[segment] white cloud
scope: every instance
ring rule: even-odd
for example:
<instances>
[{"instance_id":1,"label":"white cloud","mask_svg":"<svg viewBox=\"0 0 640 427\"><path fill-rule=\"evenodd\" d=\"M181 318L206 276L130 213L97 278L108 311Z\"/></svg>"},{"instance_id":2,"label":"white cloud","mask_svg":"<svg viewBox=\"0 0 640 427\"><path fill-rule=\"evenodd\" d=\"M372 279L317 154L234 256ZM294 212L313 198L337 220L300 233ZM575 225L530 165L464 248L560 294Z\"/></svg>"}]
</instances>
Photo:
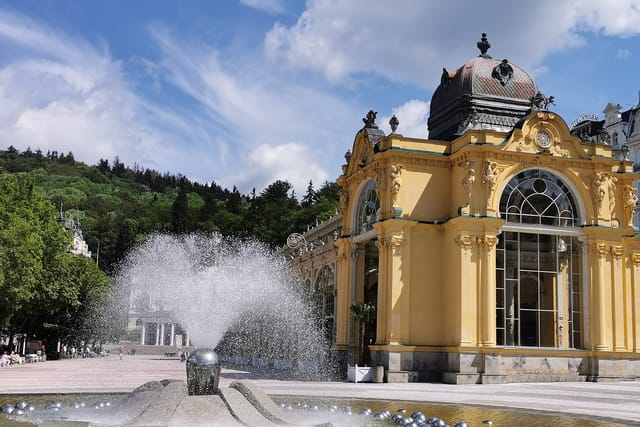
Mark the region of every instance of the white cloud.
<instances>
[{"instance_id":1,"label":"white cloud","mask_svg":"<svg viewBox=\"0 0 640 427\"><path fill-rule=\"evenodd\" d=\"M427 122L429 115L430 103L419 100L411 100L399 106L392 109L392 114L398 119L399 123L396 133L400 134L406 137L427 138L428 134L427 127ZM387 134L391 133L391 129L389 123L391 116L384 116L380 121L381 127Z\"/></svg>"},{"instance_id":2,"label":"white cloud","mask_svg":"<svg viewBox=\"0 0 640 427\"><path fill-rule=\"evenodd\" d=\"M180 158L179 150L166 143L172 130L167 130L175 120L170 120L171 113L154 107L155 116L162 117L162 125L155 123L148 106L127 85L120 61L113 61L105 50L96 48L79 39L73 39L22 16L0 11L0 37L7 45L18 47L19 54L0 68L0 147L12 145L19 149L27 148L56 151L64 153L71 151L76 159L92 164L100 158L112 159L116 156L131 165L135 162L153 168L167 167L170 163L163 160Z\"/></svg>"},{"instance_id":3,"label":"white cloud","mask_svg":"<svg viewBox=\"0 0 640 427\"><path fill-rule=\"evenodd\" d=\"M318 161L318 154L308 146L298 143L288 143L280 145L273 145L263 144L256 147L249 153L246 165L239 174L226 177L223 182L224 186L230 188L234 185L246 187L257 182L270 183L276 180L288 181L293 187L297 197L302 197L311 179L315 188L319 188L325 181L335 179L335 177L329 177Z\"/></svg>"},{"instance_id":4,"label":"white cloud","mask_svg":"<svg viewBox=\"0 0 640 427\"><path fill-rule=\"evenodd\" d=\"M246 6L265 11L271 14L278 14L282 13L285 9L283 2L280 0L240 0L240 3Z\"/></svg>"},{"instance_id":5,"label":"white cloud","mask_svg":"<svg viewBox=\"0 0 640 427\"><path fill-rule=\"evenodd\" d=\"M616 53L616 57L619 59L624 59L628 58L632 56L632 53L630 49L622 48L624 49L619 49Z\"/></svg>"},{"instance_id":6,"label":"white cloud","mask_svg":"<svg viewBox=\"0 0 640 427\"><path fill-rule=\"evenodd\" d=\"M460 0L444 2L427 2L420 0L403 0L402 7L386 2L372 2L365 0L354 0L341 2L309 1L306 10L294 25L288 27L277 23L266 36L265 49L272 59L285 61L290 67L311 69L324 74L332 83L343 83L363 73L373 73L391 80L431 88L439 81L438 76L442 66L452 69L461 65L476 52L474 44L482 32L487 32L490 41L494 47L489 53L498 58L507 58L527 69L540 66L543 59L551 52L558 52L584 43L583 31L592 31L608 35L627 36L640 34L640 13L637 0L611 0L605 7L600 0L582 1L575 0L567 1L543 0L535 2L471 2Z\"/></svg>"},{"instance_id":7,"label":"white cloud","mask_svg":"<svg viewBox=\"0 0 640 427\"><path fill-rule=\"evenodd\" d=\"M254 187L260 189L277 179L287 180L294 185L297 195L305 190L309 180L335 179L339 171L339 160L356 130L347 121L356 114L348 102L308 82L292 80L286 75L280 75L256 58L249 60L221 56L220 52L203 45L192 44L187 47L163 28L153 27L150 32L163 51L162 65L165 78L182 91L190 95L216 123L216 128L224 132L224 143L217 151L220 157L213 179L227 186L237 185L242 192L248 192ZM333 170L336 176L330 176Z\"/></svg>"}]
</instances>

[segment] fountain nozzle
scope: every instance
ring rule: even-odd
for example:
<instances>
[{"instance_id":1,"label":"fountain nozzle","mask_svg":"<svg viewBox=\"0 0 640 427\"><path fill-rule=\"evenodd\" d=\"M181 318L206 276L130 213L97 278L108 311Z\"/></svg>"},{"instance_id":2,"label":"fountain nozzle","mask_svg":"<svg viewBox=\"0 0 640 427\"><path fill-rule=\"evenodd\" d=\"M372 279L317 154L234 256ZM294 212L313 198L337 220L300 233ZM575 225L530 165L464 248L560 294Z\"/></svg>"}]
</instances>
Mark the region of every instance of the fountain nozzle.
<instances>
[{"instance_id":1,"label":"fountain nozzle","mask_svg":"<svg viewBox=\"0 0 640 427\"><path fill-rule=\"evenodd\" d=\"M217 354L212 349L202 348L194 351L190 354L186 362L188 395L212 395L219 394L219 390L218 386L221 368Z\"/></svg>"}]
</instances>

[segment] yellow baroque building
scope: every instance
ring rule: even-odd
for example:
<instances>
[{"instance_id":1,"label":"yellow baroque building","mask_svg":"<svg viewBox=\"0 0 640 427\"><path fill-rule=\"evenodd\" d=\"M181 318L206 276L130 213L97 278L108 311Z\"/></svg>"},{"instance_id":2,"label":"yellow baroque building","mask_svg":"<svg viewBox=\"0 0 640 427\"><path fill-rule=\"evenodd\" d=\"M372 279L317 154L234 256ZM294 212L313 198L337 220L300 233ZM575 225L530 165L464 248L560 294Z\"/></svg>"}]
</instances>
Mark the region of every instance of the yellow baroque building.
<instances>
[{"instance_id":1,"label":"yellow baroque building","mask_svg":"<svg viewBox=\"0 0 640 427\"><path fill-rule=\"evenodd\" d=\"M353 301L366 301L376 306L376 317L366 332L371 364L383 365L387 382L438 381L449 383L485 383L538 381L596 381L640 378L640 243L632 223L638 199L631 161L618 158L607 143L585 143L571 133L564 119L548 109L554 100L541 94L530 76L516 65L489 57L485 37L478 44L481 54L453 72L445 70L431 101L428 139L407 138L396 132L397 120L388 136L376 126L373 110L364 118L337 183L341 186L340 213L330 228L325 223L305 234L310 242L315 234L331 236L297 260L322 296L336 351L349 355L360 337L348 310Z\"/></svg>"}]
</instances>

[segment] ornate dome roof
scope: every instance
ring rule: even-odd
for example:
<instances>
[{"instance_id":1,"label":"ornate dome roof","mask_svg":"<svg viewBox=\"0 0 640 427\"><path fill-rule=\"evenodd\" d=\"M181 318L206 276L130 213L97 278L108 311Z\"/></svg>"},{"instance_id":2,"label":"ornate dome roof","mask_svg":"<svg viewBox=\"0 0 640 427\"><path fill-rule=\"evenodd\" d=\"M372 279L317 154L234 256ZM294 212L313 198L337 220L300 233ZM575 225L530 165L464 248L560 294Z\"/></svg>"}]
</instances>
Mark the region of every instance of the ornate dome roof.
<instances>
[{"instance_id":1,"label":"ornate dome roof","mask_svg":"<svg viewBox=\"0 0 640 427\"><path fill-rule=\"evenodd\" d=\"M489 129L507 132L511 130L517 122L531 110L534 98L539 95L536 85L531 76L515 64L509 63L507 59L500 61L491 58L486 52L490 46L483 32L483 39L477 44L481 51L481 55L470 60L453 73L443 69L441 82L432 96L430 116L428 121L429 139L452 140L470 129Z\"/></svg>"}]
</instances>

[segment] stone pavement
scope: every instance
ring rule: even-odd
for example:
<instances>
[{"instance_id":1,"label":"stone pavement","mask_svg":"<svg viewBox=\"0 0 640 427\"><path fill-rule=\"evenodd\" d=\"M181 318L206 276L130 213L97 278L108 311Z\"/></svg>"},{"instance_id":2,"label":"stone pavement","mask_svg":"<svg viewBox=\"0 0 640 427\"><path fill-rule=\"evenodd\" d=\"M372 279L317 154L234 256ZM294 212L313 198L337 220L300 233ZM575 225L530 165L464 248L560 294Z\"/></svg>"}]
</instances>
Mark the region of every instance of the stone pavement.
<instances>
[{"instance_id":1,"label":"stone pavement","mask_svg":"<svg viewBox=\"0 0 640 427\"><path fill-rule=\"evenodd\" d=\"M289 381L256 378L249 372L223 369L219 387L226 387L235 380L250 380L271 395L319 396L335 398L356 398L413 401L429 403L445 403L469 405L480 405L548 411L584 416L588 415L626 420L625 424L640 426L640 382L584 383L537 383L482 385L454 385L433 383L383 384L332 382ZM28 364L0 369L0 394L99 393L112 393L129 392L144 383L152 380L173 379L186 380L185 364L173 359L155 356L127 356L122 360L116 355L101 358L52 361Z\"/></svg>"}]
</instances>

